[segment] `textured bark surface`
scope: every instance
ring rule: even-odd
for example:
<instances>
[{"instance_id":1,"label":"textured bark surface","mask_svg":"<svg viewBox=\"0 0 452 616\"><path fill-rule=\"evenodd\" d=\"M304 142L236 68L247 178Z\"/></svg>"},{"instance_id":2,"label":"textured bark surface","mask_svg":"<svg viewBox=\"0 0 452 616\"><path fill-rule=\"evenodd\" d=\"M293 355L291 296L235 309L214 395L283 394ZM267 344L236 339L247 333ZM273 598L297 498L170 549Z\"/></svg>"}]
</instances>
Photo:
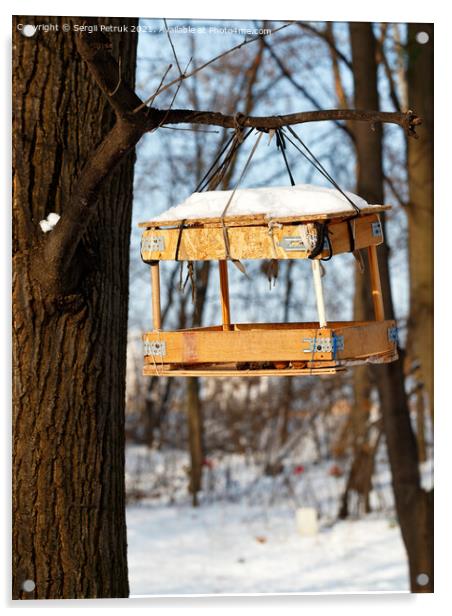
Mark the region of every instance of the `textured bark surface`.
<instances>
[{"instance_id":1,"label":"textured bark surface","mask_svg":"<svg viewBox=\"0 0 452 616\"><path fill-rule=\"evenodd\" d=\"M418 465L419 461L415 436L411 425L402 364L400 360L393 363L373 367L381 405L384 430L391 469L396 508L402 535L408 556L412 592L433 592L433 492L428 493L421 489ZM355 104L364 108L379 108L377 81L376 46L371 23L352 23L350 27L355 93ZM358 164L358 193L370 202L383 203L382 135L381 126L376 125L372 131L369 126L356 124L355 132ZM379 246L379 262L386 318L394 318L388 264L388 246ZM423 586L417 583L418 574L428 574L429 583ZM364 301L369 302L369 294Z\"/></svg>"},{"instance_id":2,"label":"textured bark surface","mask_svg":"<svg viewBox=\"0 0 452 616\"><path fill-rule=\"evenodd\" d=\"M85 161L115 121L112 111L76 50L73 33L38 33L32 38L23 37L15 28L15 23L36 23L34 18L16 18L13 28L13 174L13 377L14 387L13 432L13 598L128 597L124 476L124 403L128 282L128 261L134 155L128 154L103 186L94 213L73 258L72 269L63 286L45 290L36 275L37 263L45 280L46 266L41 245L46 237L37 223L51 212L62 214L77 185L77 177ZM137 41L135 35L113 37L113 55L121 54L123 75L133 84ZM22 590L24 580L32 580L36 586L32 593ZM36 21L60 24L60 18L40 18ZM132 23L136 20L110 19L109 23Z\"/></svg>"},{"instance_id":3,"label":"textured bark surface","mask_svg":"<svg viewBox=\"0 0 452 616\"><path fill-rule=\"evenodd\" d=\"M418 140L408 139L408 158L409 204L407 209L409 226L410 289L409 354L420 362L421 377L429 398L430 410L433 411L433 226L434 222L433 199L433 151L434 147L433 118L433 71L434 39L433 24L408 24L408 102L410 107L414 107L424 117ZM416 41L416 35L420 32L428 33L429 41L425 44L421 44Z\"/></svg>"}]
</instances>

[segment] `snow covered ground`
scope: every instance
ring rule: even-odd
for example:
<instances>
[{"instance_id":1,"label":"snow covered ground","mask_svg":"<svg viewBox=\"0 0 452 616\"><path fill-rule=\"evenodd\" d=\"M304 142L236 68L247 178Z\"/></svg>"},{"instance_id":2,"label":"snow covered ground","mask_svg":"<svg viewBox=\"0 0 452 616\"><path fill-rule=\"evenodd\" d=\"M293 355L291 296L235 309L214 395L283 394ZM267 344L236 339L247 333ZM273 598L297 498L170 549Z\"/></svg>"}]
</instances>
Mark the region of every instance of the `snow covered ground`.
<instances>
[{"instance_id":1,"label":"snow covered ground","mask_svg":"<svg viewBox=\"0 0 452 616\"><path fill-rule=\"evenodd\" d=\"M386 520L368 518L361 520L339 522L329 528L323 528L315 537L302 537L297 534L293 512L285 508L273 508L269 513L258 507L251 508L235 503L207 504L196 510L188 506L134 506L127 509L129 553L129 574L132 595L228 594L249 593L409 591L407 564L398 526Z\"/></svg>"},{"instance_id":2,"label":"snow covered ground","mask_svg":"<svg viewBox=\"0 0 452 616\"><path fill-rule=\"evenodd\" d=\"M252 461L245 462L240 455L217 461L208 471L199 509L191 507L186 491L187 456L183 452L161 453L135 447L128 452L127 484L148 497L128 504L127 513L130 587L132 595L165 595L324 592L409 591L407 562L399 528L393 517L387 468L383 463L376 477L372 501L377 511L360 519L335 522L339 497L346 477L334 477L328 472L329 466L325 464L298 466L277 477L265 477ZM302 537L297 533L294 511L301 506L315 506L320 515L320 531L315 537Z\"/></svg>"}]
</instances>

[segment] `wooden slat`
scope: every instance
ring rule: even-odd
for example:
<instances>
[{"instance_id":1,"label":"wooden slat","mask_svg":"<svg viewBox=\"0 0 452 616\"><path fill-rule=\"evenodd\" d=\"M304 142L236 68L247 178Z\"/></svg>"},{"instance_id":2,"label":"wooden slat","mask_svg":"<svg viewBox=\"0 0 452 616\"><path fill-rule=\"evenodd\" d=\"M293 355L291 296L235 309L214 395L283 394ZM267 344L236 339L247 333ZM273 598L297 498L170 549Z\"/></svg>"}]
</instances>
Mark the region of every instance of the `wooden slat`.
<instances>
[{"instance_id":1,"label":"wooden slat","mask_svg":"<svg viewBox=\"0 0 452 616\"><path fill-rule=\"evenodd\" d=\"M228 264L227 260L220 260L219 263L220 285L220 297L222 313L222 321L224 330L230 330L231 328L230 308L229 297L228 269Z\"/></svg>"},{"instance_id":2,"label":"wooden slat","mask_svg":"<svg viewBox=\"0 0 452 616\"><path fill-rule=\"evenodd\" d=\"M385 321L377 321L369 322L365 325L357 325L334 328L335 335L344 336L344 352L338 352L338 359L362 359L376 355L388 353L393 353L396 348L396 344L390 341L388 335L388 329L395 326L395 321L391 320Z\"/></svg>"},{"instance_id":3,"label":"wooden slat","mask_svg":"<svg viewBox=\"0 0 452 616\"><path fill-rule=\"evenodd\" d=\"M160 283L159 262L158 261L151 263L151 273L152 295L152 304L153 324L153 328L158 331L161 327L161 313L160 290Z\"/></svg>"},{"instance_id":4,"label":"wooden slat","mask_svg":"<svg viewBox=\"0 0 452 616\"><path fill-rule=\"evenodd\" d=\"M370 274L371 288L372 298L375 317L377 321L384 321L384 308L381 284L379 269L378 258L376 246L370 246L368 249L368 254Z\"/></svg>"},{"instance_id":5,"label":"wooden slat","mask_svg":"<svg viewBox=\"0 0 452 616\"><path fill-rule=\"evenodd\" d=\"M185 377L199 377L203 376L208 377L250 377L273 376L325 376L335 374L346 369L341 367L329 368L325 368L299 369L289 368L285 370L271 369L259 369L261 368L246 370L214 368L184 368L168 369L148 364L143 369L143 376L150 376Z\"/></svg>"},{"instance_id":6,"label":"wooden slat","mask_svg":"<svg viewBox=\"0 0 452 616\"><path fill-rule=\"evenodd\" d=\"M316 353L309 355L303 351L309 348L309 343L303 342L304 338L323 337L331 337L329 328L322 331L307 329L298 331L288 330L275 330L211 331L161 332L157 335L151 332L144 335L144 340L157 341L164 341L166 345L165 363L203 363L265 361L282 361L316 359L332 359L332 353ZM146 357L146 362L153 362L152 357Z\"/></svg>"},{"instance_id":7,"label":"wooden slat","mask_svg":"<svg viewBox=\"0 0 452 616\"><path fill-rule=\"evenodd\" d=\"M253 330L266 330L291 329L295 330L318 329L319 327L319 322L257 322L255 323L234 323L232 327L234 331ZM365 326L376 321L329 321L327 324L330 329L357 326ZM209 325L195 328L180 329L175 331L181 332L204 331L222 331L222 325ZM390 322L394 325L394 320Z\"/></svg>"},{"instance_id":8,"label":"wooden slat","mask_svg":"<svg viewBox=\"0 0 452 616\"><path fill-rule=\"evenodd\" d=\"M388 353L394 350L395 344L388 339L388 328L394 326L394 321L380 321L350 327L326 328L262 329L243 329L239 331L205 330L196 330L165 332L150 332L143 335L143 340L165 342L166 350L164 357L145 356L145 363L181 363L186 364L240 362L324 361L353 359ZM305 339L331 338L333 333L344 337L344 351L338 351L335 358L332 352L322 351L306 352L311 346Z\"/></svg>"},{"instance_id":9,"label":"wooden slat","mask_svg":"<svg viewBox=\"0 0 452 616\"><path fill-rule=\"evenodd\" d=\"M270 217L265 214L261 214L234 216L226 216L223 223L227 226L244 226L260 224L267 225L269 221L279 222L284 223L307 222L319 220L351 218L355 216L355 212L351 207L339 212L330 213L289 216ZM214 218L197 218L182 220L164 220L139 222L138 227L144 228L178 227L182 224L187 227L198 226L213 226L222 227L222 222L221 218ZM369 207L361 208L361 215L383 212L391 209L392 205L376 205Z\"/></svg>"},{"instance_id":10,"label":"wooden slat","mask_svg":"<svg viewBox=\"0 0 452 616\"><path fill-rule=\"evenodd\" d=\"M223 232L221 228L190 227L182 230L176 229L151 229L143 232L143 240L149 237L157 238L162 237L164 241L164 248L160 251L150 251L142 250L142 256L144 261L161 260L174 260L177 254L179 260L223 260L227 257ZM238 259L306 259L308 255L304 250L291 251L285 249L279 245L285 238L296 238L300 236L299 224L290 224L277 227L272 227L271 232L267 226L256 226L228 227L228 236L230 247L230 257ZM378 214L371 214L357 218L353 221L355 237L355 249L379 245L383 240L382 236L374 236L372 230L372 223L379 222ZM329 225L329 235L334 255L350 251L350 243L348 227L346 221L334 222ZM323 257L328 256L328 249L322 252Z\"/></svg>"}]
</instances>

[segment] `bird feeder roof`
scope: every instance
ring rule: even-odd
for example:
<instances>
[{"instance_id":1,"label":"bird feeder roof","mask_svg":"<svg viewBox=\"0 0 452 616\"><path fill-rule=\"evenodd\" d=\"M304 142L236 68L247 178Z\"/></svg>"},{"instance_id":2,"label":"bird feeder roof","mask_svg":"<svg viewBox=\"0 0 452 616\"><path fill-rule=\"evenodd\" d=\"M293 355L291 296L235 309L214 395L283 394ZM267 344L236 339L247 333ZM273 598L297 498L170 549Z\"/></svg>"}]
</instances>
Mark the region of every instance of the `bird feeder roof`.
<instances>
[{"instance_id":1,"label":"bird feeder roof","mask_svg":"<svg viewBox=\"0 0 452 616\"><path fill-rule=\"evenodd\" d=\"M336 189L306 184L299 184L294 186L253 188L254 189L237 189L231 198L233 191L210 191L194 193L181 203L170 208L161 214L138 226L148 228L179 226L183 222L185 226L209 226L219 224L222 220L236 224L266 224L270 221L286 222L295 221L310 221L353 217L357 213L346 197ZM386 205L370 205L363 198L346 191L347 196L360 210L362 214L376 213L391 208ZM223 212L228 204L227 211L223 217Z\"/></svg>"}]
</instances>

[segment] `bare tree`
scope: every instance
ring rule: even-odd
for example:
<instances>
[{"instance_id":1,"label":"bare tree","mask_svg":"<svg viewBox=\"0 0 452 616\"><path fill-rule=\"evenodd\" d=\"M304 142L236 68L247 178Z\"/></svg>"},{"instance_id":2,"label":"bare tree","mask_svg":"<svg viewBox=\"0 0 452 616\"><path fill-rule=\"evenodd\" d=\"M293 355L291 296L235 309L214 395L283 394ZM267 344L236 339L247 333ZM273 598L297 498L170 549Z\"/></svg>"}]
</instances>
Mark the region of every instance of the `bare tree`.
<instances>
[{"instance_id":1,"label":"bare tree","mask_svg":"<svg viewBox=\"0 0 452 616\"><path fill-rule=\"evenodd\" d=\"M402 361L393 363L374 367L373 371L379 393L384 429L392 475L392 481L397 512L402 534L409 559L411 588L413 592L433 592L433 493L421 489L416 442L411 424ZM376 43L371 23L352 23L350 27L356 106L371 106L378 109L379 105L377 82ZM382 138L381 126L375 126L373 131L363 125L357 125L355 131L358 165L358 191L363 197L374 203L383 202ZM387 318L393 318L392 296L388 269L388 247L384 244L380 247L379 258ZM367 311L371 315L371 304L369 292L363 298L363 304L368 306ZM424 585L418 581L420 573L428 576L428 583Z\"/></svg>"}]
</instances>

